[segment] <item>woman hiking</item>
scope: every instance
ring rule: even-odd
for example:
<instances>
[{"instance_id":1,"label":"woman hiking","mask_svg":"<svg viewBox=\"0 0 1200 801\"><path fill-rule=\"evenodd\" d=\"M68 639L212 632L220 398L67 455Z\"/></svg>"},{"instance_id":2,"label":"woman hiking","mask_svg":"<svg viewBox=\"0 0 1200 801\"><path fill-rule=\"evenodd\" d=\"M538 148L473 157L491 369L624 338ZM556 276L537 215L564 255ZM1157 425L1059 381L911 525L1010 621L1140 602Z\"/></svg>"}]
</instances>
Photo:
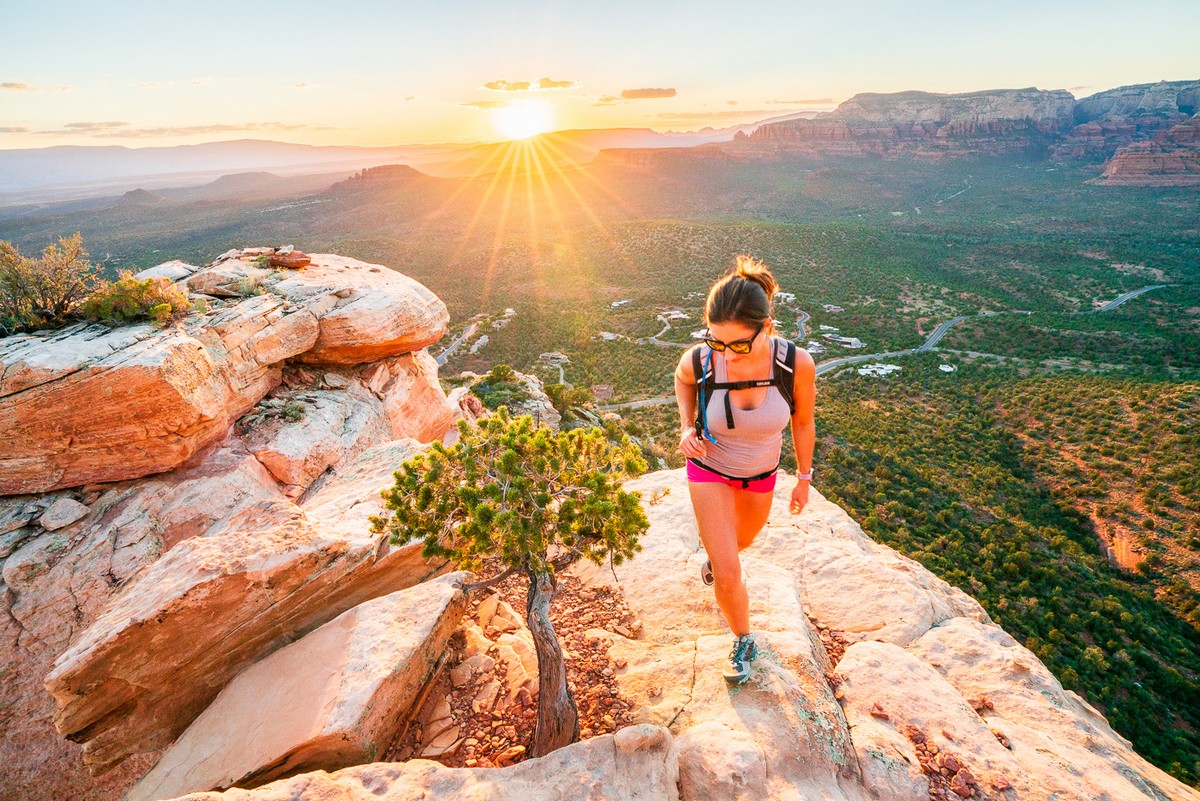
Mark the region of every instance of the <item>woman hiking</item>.
<instances>
[{"instance_id":1,"label":"woman hiking","mask_svg":"<svg viewBox=\"0 0 1200 801\"><path fill-rule=\"evenodd\" d=\"M708 556L700 574L705 584L714 586L716 601L735 638L725 679L737 685L748 680L757 649L749 624L749 604L738 553L750 545L768 520L780 457L783 430L790 422L799 477L791 494L790 511L797 515L808 502L814 441L815 366L809 353L774 335L771 300L779 286L764 264L747 256L737 256L735 267L709 289L705 309L706 338L683 355L675 372L675 391L681 422L680 450L687 459L688 486L701 540Z\"/></svg>"}]
</instances>

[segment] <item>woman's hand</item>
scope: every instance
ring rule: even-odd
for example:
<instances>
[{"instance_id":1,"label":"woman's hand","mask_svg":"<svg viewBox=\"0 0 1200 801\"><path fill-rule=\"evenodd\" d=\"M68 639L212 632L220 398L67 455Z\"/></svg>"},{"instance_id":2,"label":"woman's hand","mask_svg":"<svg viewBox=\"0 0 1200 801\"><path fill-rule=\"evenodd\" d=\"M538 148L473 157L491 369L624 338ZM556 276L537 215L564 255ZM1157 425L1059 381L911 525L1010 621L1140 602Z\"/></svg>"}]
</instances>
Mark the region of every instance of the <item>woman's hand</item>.
<instances>
[{"instance_id":1,"label":"woman's hand","mask_svg":"<svg viewBox=\"0 0 1200 801\"><path fill-rule=\"evenodd\" d=\"M687 458L700 458L707 455L707 443L698 437L693 427L682 431L679 448L680 452Z\"/></svg>"},{"instance_id":2,"label":"woman's hand","mask_svg":"<svg viewBox=\"0 0 1200 801\"><path fill-rule=\"evenodd\" d=\"M805 480L798 480L791 494L790 509L791 513L795 514L799 514L806 505L808 501L810 482Z\"/></svg>"}]
</instances>

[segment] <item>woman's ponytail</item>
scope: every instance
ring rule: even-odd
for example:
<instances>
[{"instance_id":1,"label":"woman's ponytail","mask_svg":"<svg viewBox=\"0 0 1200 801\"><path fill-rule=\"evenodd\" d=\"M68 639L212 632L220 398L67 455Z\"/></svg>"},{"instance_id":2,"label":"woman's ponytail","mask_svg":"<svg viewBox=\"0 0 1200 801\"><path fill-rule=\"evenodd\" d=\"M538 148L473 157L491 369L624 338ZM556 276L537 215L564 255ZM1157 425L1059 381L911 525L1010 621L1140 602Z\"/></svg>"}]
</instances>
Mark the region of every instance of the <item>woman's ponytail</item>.
<instances>
[{"instance_id":1,"label":"woman's ponytail","mask_svg":"<svg viewBox=\"0 0 1200 801\"><path fill-rule=\"evenodd\" d=\"M708 294L704 315L706 324L736 322L755 327L772 317L772 298L779 289L779 285L770 271L762 262L747 255L737 255L733 269L715 283Z\"/></svg>"}]
</instances>

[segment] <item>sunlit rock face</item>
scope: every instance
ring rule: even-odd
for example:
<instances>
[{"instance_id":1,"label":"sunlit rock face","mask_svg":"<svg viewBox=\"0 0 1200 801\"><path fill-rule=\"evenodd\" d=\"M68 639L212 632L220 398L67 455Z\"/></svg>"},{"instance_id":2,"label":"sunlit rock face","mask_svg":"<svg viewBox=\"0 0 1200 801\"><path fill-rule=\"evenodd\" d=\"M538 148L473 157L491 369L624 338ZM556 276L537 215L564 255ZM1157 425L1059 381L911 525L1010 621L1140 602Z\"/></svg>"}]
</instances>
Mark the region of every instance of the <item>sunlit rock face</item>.
<instances>
[{"instance_id":1,"label":"sunlit rock face","mask_svg":"<svg viewBox=\"0 0 1200 801\"><path fill-rule=\"evenodd\" d=\"M1200 117L1192 117L1158 134L1153 141L1136 142L1123 146L1116 151L1101 177L1094 182L1101 184L1132 186L1200 186Z\"/></svg>"},{"instance_id":2,"label":"sunlit rock face","mask_svg":"<svg viewBox=\"0 0 1200 801\"><path fill-rule=\"evenodd\" d=\"M418 362L417 372L431 373L428 359L413 355L444 335L448 318L444 304L421 284L393 270L334 255L314 254L310 264L299 269L270 268L265 260L269 249L231 251L212 265L187 273L175 262L151 270L181 277L176 282L210 307L163 331L148 324L111 329L100 325L78 325L44 335L19 335L0 339L0 438L8 444L0 456L0 495L41 492L99 482L121 481L173 469L225 437L233 423L280 384L285 361L351 366L405 356ZM409 433L424 436L454 414L444 399ZM405 414L393 391L388 416L393 429ZM388 365L388 382L395 383L406 370ZM408 409L426 408L428 397Z\"/></svg>"}]
</instances>

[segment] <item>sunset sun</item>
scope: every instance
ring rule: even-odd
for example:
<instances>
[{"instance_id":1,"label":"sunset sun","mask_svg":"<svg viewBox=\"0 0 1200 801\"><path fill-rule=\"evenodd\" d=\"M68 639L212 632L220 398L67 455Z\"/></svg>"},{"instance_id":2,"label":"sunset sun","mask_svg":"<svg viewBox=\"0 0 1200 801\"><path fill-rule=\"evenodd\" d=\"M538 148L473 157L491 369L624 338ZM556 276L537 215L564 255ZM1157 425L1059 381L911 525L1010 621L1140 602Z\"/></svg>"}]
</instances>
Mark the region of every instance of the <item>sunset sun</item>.
<instances>
[{"instance_id":1,"label":"sunset sun","mask_svg":"<svg viewBox=\"0 0 1200 801\"><path fill-rule=\"evenodd\" d=\"M549 103L542 101L517 101L505 106L491 111L491 122L494 129L501 137L512 140L522 139L552 130L555 120L554 112Z\"/></svg>"}]
</instances>

